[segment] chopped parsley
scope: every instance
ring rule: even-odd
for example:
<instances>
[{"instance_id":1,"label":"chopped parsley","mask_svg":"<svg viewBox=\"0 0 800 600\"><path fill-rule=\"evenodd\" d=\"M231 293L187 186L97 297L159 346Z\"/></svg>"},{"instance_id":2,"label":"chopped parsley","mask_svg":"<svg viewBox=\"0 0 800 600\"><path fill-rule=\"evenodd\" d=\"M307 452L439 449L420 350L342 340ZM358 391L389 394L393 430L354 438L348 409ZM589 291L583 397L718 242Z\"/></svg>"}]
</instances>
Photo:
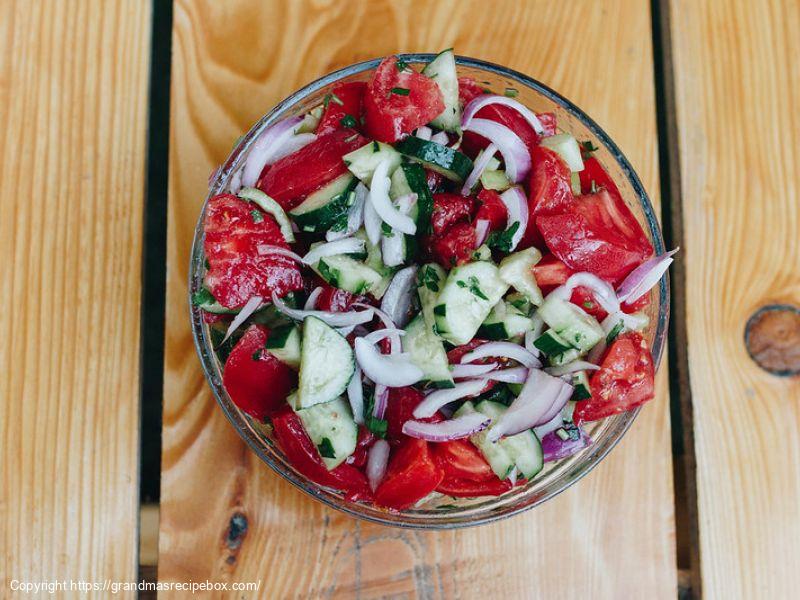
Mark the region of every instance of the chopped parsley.
<instances>
[{"instance_id":1,"label":"chopped parsley","mask_svg":"<svg viewBox=\"0 0 800 600\"><path fill-rule=\"evenodd\" d=\"M344 213L341 217L336 220L330 227L330 231L338 232L339 231L343 231L347 228L348 220L348 214Z\"/></svg>"},{"instance_id":2,"label":"chopped parsley","mask_svg":"<svg viewBox=\"0 0 800 600\"><path fill-rule=\"evenodd\" d=\"M322 439L322 441L317 447L319 452L322 457L332 459L336 458L336 454L330 439L326 437Z\"/></svg>"},{"instance_id":3,"label":"chopped parsley","mask_svg":"<svg viewBox=\"0 0 800 600\"><path fill-rule=\"evenodd\" d=\"M264 218L260 211L259 211L255 209L251 210L250 214L254 223L259 223L263 222Z\"/></svg>"},{"instance_id":4,"label":"chopped parsley","mask_svg":"<svg viewBox=\"0 0 800 600\"><path fill-rule=\"evenodd\" d=\"M584 158L588 158L593 153L600 149L595 146L591 140L587 140L580 143L582 152Z\"/></svg>"},{"instance_id":5,"label":"chopped parsley","mask_svg":"<svg viewBox=\"0 0 800 600\"><path fill-rule=\"evenodd\" d=\"M435 269L430 266L424 266L420 273L420 285L425 287L429 290L435 292L439 292L439 277Z\"/></svg>"},{"instance_id":6,"label":"chopped parsley","mask_svg":"<svg viewBox=\"0 0 800 600\"><path fill-rule=\"evenodd\" d=\"M363 414L365 425L368 430L379 437L385 438L388 426L388 421L384 419L378 419L373 415L374 409L374 392L368 395L365 399L364 416Z\"/></svg>"},{"instance_id":7,"label":"chopped parsley","mask_svg":"<svg viewBox=\"0 0 800 600\"><path fill-rule=\"evenodd\" d=\"M373 141L372 145L373 151L373 153L376 153L380 151L380 146L378 142L377 141Z\"/></svg>"},{"instance_id":8,"label":"chopped parsley","mask_svg":"<svg viewBox=\"0 0 800 600\"><path fill-rule=\"evenodd\" d=\"M410 89L406 88L398 87L394 87L390 90L391 94L393 94L403 96L408 96L410 93Z\"/></svg>"},{"instance_id":9,"label":"chopped parsley","mask_svg":"<svg viewBox=\"0 0 800 600\"><path fill-rule=\"evenodd\" d=\"M192 303L197 306L214 304L216 300L209 290L202 288L196 292L192 296Z\"/></svg>"},{"instance_id":10,"label":"chopped parsley","mask_svg":"<svg viewBox=\"0 0 800 600\"><path fill-rule=\"evenodd\" d=\"M589 301L584 301L583 303L583 307L588 310L591 310L595 308L595 304L593 302Z\"/></svg>"},{"instance_id":11,"label":"chopped parsley","mask_svg":"<svg viewBox=\"0 0 800 600\"><path fill-rule=\"evenodd\" d=\"M321 276L331 285L338 288L338 282L340 275L339 269L330 268L329 266L324 260L320 259L318 263L317 267Z\"/></svg>"},{"instance_id":12,"label":"chopped parsley","mask_svg":"<svg viewBox=\"0 0 800 600\"><path fill-rule=\"evenodd\" d=\"M326 109L328 107L331 101L341 106L344 105L343 101L334 93L329 93L324 96L323 101L323 105Z\"/></svg>"},{"instance_id":13,"label":"chopped parsley","mask_svg":"<svg viewBox=\"0 0 800 600\"><path fill-rule=\"evenodd\" d=\"M255 361L259 361L262 355L262 349L259 348L259 349L254 352L251 356L252 360Z\"/></svg>"},{"instance_id":14,"label":"chopped parsley","mask_svg":"<svg viewBox=\"0 0 800 600\"><path fill-rule=\"evenodd\" d=\"M606 337L606 344L609 345L615 340L621 331L624 325L621 320L611 329Z\"/></svg>"},{"instance_id":15,"label":"chopped parsley","mask_svg":"<svg viewBox=\"0 0 800 600\"><path fill-rule=\"evenodd\" d=\"M504 252L510 252L512 240L520 225L520 223L516 222L507 229L501 232L492 232L489 236L486 243L491 248Z\"/></svg>"},{"instance_id":16,"label":"chopped parsley","mask_svg":"<svg viewBox=\"0 0 800 600\"><path fill-rule=\"evenodd\" d=\"M394 236L394 232L391 226L384 222L382 222L381 225L381 230L385 237L390 238Z\"/></svg>"},{"instance_id":17,"label":"chopped parsley","mask_svg":"<svg viewBox=\"0 0 800 600\"><path fill-rule=\"evenodd\" d=\"M403 59L399 58L398 58L395 65L398 71L402 72L408 69L408 64Z\"/></svg>"},{"instance_id":18,"label":"chopped parsley","mask_svg":"<svg viewBox=\"0 0 800 600\"><path fill-rule=\"evenodd\" d=\"M504 93L505 96L510 98L514 98L518 96L519 92L516 88L508 87L506 87Z\"/></svg>"},{"instance_id":19,"label":"chopped parsley","mask_svg":"<svg viewBox=\"0 0 800 600\"><path fill-rule=\"evenodd\" d=\"M352 115L347 114L340 120L340 124L344 127L352 128L356 127L357 123L356 119Z\"/></svg>"},{"instance_id":20,"label":"chopped parsley","mask_svg":"<svg viewBox=\"0 0 800 600\"><path fill-rule=\"evenodd\" d=\"M470 276L467 281L461 280L457 280L456 283L459 287L467 289L474 295L479 298L488 301L488 297L484 294L480 288L478 279L474 276Z\"/></svg>"}]
</instances>

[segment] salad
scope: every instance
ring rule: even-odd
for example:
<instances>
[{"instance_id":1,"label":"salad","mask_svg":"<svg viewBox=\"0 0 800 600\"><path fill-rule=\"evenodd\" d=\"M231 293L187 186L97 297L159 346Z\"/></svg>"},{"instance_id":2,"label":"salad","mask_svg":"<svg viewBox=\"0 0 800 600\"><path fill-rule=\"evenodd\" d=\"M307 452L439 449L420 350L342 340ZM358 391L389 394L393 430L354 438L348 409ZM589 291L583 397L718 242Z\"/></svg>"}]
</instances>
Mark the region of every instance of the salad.
<instances>
[{"instance_id":1,"label":"salad","mask_svg":"<svg viewBox=\"0 0 800 600\"><path fill-rule=\"evenodd\" d=\"M273 440L296 470L317 484L337 490L349 499L396 510L411 508L434 493L455 497L496 496L535 478L546 462L562 460L593 443L581 425L633 409L654 397L654 364L644 336L650 293L672 261L672 251L659 257L589 144L559 130L554 113L536 114L515 99L516 89L496 94L470 78L459 78L452 50L446 50L418 73L396 55L384 59L369 80L336 84L315 109L272 125L253 141L243 166L230 177L229 192L209 198L204 218L204 283L191 299L209 325L215 352L223 365L223 383L232 401Z\"/></svg>"}]
</instances>

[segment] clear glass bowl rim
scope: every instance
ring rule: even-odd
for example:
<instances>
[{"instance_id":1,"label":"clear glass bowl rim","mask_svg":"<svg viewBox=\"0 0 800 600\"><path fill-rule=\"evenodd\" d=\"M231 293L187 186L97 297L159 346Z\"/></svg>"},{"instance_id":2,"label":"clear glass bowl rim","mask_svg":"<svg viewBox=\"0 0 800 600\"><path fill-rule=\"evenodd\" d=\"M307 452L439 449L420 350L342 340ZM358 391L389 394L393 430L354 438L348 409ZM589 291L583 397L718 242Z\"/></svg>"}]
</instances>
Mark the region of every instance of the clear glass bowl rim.
<instances>
[{"instance_id":1,"label":"clear glass bowl rim","mask_svg":"<svg viewBox=\"0 0 800 600\"><path fill-rule=\"evenodd\" d=\"M279 115L326 87L343 79L376 68L383 58L377 58L356 63L330 73L304 86L280 102L267 113L241 138L213 177L195 229L190 258L188 301L194 342L206 379L226 417L249 446L273 471L316 500L356 518L384 525L412 529L453 529L492 523L518 514L546 502L576 483L601 462L623 437L639 413L640 408L622 414L623 419L601 452L593 454L569 479L532 502L517 506L500 514L469 515L445 521L404 520L402 511L376 515L362 512L358 503L344 501L322 494L320 486L308 479L285 470L264 449L258 436L232 402L223 387L214 351L206 334L201 312L191 301L192 294L203 278L203 218L208 200L223 190L239 158L245 156L250 146L265 128L271 126ZM561 107L578 120L597 137L618 164L634 191L643 212L656 254L664 253L664 245L658 220L641 181L628 160L610 136L592 119L571 101L539 81L515 70L483 60L456 55L457 65L479 69L512 80L535 91ZM660 363L666 341L669 317L669 276L665 273L658 285L659 310L651 350L656 371ZM397 54L409 64L426 64L437 55L430 53Z\"/></svg>"}]
</instances>

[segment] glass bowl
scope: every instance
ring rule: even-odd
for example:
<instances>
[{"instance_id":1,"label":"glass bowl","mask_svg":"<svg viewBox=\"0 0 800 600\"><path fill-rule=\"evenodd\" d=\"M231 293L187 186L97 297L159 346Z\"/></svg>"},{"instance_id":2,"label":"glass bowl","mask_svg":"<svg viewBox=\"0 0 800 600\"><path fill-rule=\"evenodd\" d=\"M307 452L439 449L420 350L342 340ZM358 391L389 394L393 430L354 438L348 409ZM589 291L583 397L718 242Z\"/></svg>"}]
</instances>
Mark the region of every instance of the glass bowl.
<instances>
[{"instance_id":1,"label":"glass bowl","mask_svg":"<svg viewBox=\"0 0 800 600\"><path fill-rule=\"evenodd\" d=\"M594 442L591 446L566 459L547 464L535 479L501 496L470 499L455 499L444 496L427 498L413 508L402 511L391 511L371 505L348 501L341 493L314 483L293 468L269 435L269 428L253 420L234 405L222 384L221 365L212 348L209 326L204 322L201 311L189 301L195 345L207 379L222 410L243 439L268 466L304 492L327 505L358 518L387 525L408 528L440 529L464 527L487 523L514 515L547 501L577 482L600 462L620 440L636 418L639 409L589 424L586 430ZM523 74L491 63L458 56L459 76L470 76L499 94L509 87L519 90L517 99L535 111L556 113L560 130L571 133L579 140L591 140L598 149L595 155L610 175L659 254L665 250L656 216L640 180L619 148L595 122L571 102L546 86ZM324 95L337 83L368 80L381 59L374 59L349 66L318 79L286 98L260 119L238 143L210 183L208 198L227 190L232 176L243 164L253 142L262 131L281 119L304 113L322 103ZM669 279L665 276L652 291L648 310L650 325L646 333L656 367L660 361L666 337L669 312ZM204 274L203 232L202 227L205 204L194 234L190 266L189 297L201 287ZM433 60L434 54L408 54L401 57L411 65L423 65Z\"/></svg>"}]
</instances>

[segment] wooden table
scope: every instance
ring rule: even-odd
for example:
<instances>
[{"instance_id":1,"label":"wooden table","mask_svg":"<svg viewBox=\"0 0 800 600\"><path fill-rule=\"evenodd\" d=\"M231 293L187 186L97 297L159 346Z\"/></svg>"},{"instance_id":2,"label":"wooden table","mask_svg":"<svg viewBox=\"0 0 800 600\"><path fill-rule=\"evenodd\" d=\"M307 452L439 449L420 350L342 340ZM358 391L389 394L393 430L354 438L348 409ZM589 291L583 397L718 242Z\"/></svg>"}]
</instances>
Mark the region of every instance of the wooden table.
<instances>
[{"instance_id":1,"label":"wooden table","mask_svg":"<svg viewBox=\"0 0 800 600\"><path fill-rule=\"evenodd\" d=\"M684 569L694 593L714 598L790 598L800 586L800 381L765 373L748 356L742 340L746 320L766 303L800 303L800 245L798 241L800 156L794 140L800 133L800 6L796 2L648 1L447 0L318 2L295 0L167 3L82 1L44 4L10 0L0 5L0 117L5 126L1 146L0 247L10 266L0 272L7 310L0 311L0 364L5 375L0 382L0 574L7 597L13 581L137 581L140 458L158 438L146 413L140 434L140 403L159 402L151 348L141 341L160 329L160 302L165 301L162 446L158 581L262 582L255 597L674 598ZM657 205L662 194L667 243L683 246L673 279L675 328L658 379L658 396L602 465L554 501L509 521L459 532L411 533L359 522L316 504L266 468L238 437L211 398L192 344L185 303L189 248L209 172L226 157L236 138L282 97L315 77L352 62L396 52L431 51L452 46L458 53L508 65L554 87L588 111L622 147ZM166 260L141 283L142 256L159 256L158 237L142 223L159 224L161 150L169 142ZM170 66L169 113L160 86ZM171 25L172 55L162 34ZM158 295L165 275L166 297Z\"/></svg>"}]
</instances>

